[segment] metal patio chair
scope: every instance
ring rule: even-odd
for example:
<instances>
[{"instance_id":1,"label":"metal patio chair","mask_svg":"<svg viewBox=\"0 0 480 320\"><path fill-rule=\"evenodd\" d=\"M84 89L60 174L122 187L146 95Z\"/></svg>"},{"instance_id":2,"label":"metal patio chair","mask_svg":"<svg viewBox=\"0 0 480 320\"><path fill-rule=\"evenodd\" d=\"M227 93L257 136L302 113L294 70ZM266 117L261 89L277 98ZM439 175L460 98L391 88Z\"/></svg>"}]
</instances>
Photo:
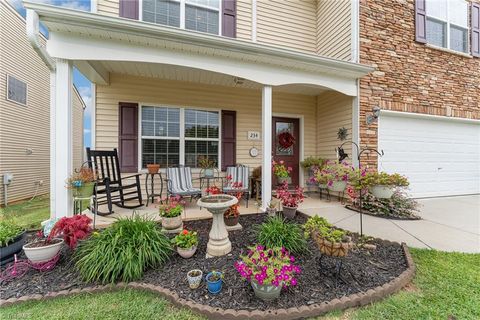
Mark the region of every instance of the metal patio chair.
<instances>
[{"instance_id":1,"label":"metal patio chair","mask_svg":"<svg viewBox=\"0 0 480 320\"><path fill-rule=\"evenodd\" d=\"M248 209L248 200L250 197L250 189L249 185L250 181L250 176L249 167L245 165L239 165L235 166L227 167L226 174L227 180L226 178L223 188L223 193L228 194L234 195L239 192L241 192L244 194L242 196L246 202L246 206ZM234 184L237 183L241 183L241 187L236 187ZM227 179L230 177L232 179Z\"/></svg>"},{"instance_id":2,"label":"metal patio chair","mask_svg":"<svg viewBox=\"0 0 480 320\"><path fill-rule=\"evenodd\" d=\"M200 188L193 187L193 181L199 179L192 179L191 167L180 166L167 167L166 171L167 193L167 202L170 197L180 196L181 198L186 197L196 198L202 196L202 192Z\"/></svg>"}]
</instances>

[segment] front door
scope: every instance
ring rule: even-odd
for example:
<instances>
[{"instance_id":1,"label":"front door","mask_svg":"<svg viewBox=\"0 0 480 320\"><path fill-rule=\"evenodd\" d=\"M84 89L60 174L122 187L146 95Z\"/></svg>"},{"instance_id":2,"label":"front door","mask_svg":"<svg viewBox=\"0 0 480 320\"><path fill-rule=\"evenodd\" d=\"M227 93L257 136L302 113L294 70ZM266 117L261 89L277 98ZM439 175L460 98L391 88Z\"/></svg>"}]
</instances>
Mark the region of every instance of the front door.
<instances>
[{"instance_id":1,"label":"front door","mask_svg":"<svg viewBox=\"0 0 480 320\"><path fill-rule=\"evenodd\" d=\"M272 154L273 160L277 162L284 161L285 165L292 168L291 177L293 186L299 186L299 168L300 136L299 119L279 117L272 117L272 135ZM275 185L275 177L273 177Z\"/></svg>"}]
</instances>

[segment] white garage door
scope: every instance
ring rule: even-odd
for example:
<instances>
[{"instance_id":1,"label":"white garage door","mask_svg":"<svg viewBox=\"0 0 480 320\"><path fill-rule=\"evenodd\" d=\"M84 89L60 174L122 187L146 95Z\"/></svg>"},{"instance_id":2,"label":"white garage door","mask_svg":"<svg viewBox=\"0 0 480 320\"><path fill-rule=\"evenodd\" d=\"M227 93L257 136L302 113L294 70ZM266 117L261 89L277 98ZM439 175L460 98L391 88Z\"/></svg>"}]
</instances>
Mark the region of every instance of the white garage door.
<instances>
[{"instance_id":1,"label":"white garage door","mask_svg":"<svg viewBox=\"0 0 480 320\"><path fill-rule=\"evenodd\" d=\"M396 172L407 176L410 181L410 194L414 197L427 197L472 194L480 193L480 122L462 121L449 118L421 116L414 116L410 114L393 112L382 112L379 119L378 142L379 151L383 149L385 155L379 159L379 170L391 173Z\"/></svg>"}]
</instances>

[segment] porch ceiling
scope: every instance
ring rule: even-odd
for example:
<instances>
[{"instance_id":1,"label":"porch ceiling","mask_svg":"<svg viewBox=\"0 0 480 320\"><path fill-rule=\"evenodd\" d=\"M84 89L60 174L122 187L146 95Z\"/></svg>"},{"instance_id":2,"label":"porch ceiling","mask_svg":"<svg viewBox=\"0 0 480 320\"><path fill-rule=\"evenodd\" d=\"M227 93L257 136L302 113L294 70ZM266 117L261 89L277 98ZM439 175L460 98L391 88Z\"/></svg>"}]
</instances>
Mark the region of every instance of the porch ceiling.
<instances>
[{"instance_id":1,"label":"porch ceiling","mask_svg":"<svg viewBox=\"0 0 480 320\"><path fill-rule=\"evenodd\" d=\"M49 28L50 38L47 43L47 51L53 57L77 61L118 61L160 64L193 68L244 78L260 84L276 86L292 85L307 91L316 91L304 88L322 87L335 90L353 96L357 94L356 79L372 71L372 67L299 52L278 47L238 40L127 19L106 16L52 6L30 1L24 1L25 8L36 11L41 21ZM108 75L102 75L101 79L108 82ZM95 67L90 64L89 68L94 71ZM303 83L307 86L297 86ZM287 91L293 88L288 86Z\"/></svg>"}]
</instances>

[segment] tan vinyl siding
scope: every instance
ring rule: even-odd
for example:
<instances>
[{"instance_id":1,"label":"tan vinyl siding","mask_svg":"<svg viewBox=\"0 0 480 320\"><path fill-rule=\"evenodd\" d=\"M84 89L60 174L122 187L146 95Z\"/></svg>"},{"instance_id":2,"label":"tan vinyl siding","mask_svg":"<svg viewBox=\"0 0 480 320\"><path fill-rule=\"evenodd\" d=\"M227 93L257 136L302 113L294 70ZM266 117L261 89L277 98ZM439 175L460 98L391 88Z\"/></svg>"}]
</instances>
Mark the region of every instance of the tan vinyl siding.
<instances>
[{"instance_id":1,"label":"tan vinyl siding","mask_svg":"<svg viewBox=\"0 0 480 320\"><path fill-rule=\"evenodd\" d=\"M261 155L256 158L249 157L249 150L253 145L261 151L261 141L247 141L247 131L252 130L261 131L261 91L256 90L204 85L195 83L179 82L112 74L110 78L110 86L103 86L97 85L96 100L96 149L111 149L118 146L118 105L119 101L128 102L148 103L160 105L183 106L230 110L235 110L237 114L237 162L248 165L252 167L260 165ZM292 118L298 115L303 115L305 124L305 139L304 144L305 156L316 155L316 97L310 96L273 92L273 113L292 114Z\"/></svg>"},{"instance_id":2,"label":"tan vinyl siding","mask_svg":"<svg viewBox=\"0 0 480 320\"><path fill-rule=\"evenodd\" d=\"M75 169L80 168L84 161L84 143L83 130L84 108L84 104L81 97L75 88L73 90L73 153L73 168Z\"/></svg>"},{"instance_id":3,"label":"tan vinyl siding","mask_svg":"<svg viewBox=\"0 0 480 320\"><path fill-rule=\"evenodd\" d=\"M97 13L109 16L113 16L118 17L119 15L119 0L97 0Z\"/></svg>"},{"instance_id":4,"label":"tan vinyl siding","mask_svg":"<svg viewBox=\"0 0 480 320\"><path fill-rule=\"evenodd\" d=\"M38 188L38 194L44 194L49 192L49 164L50 154L49 133L50 103L49 99L50 87L50 71L28 42L25 31L25 21L11 6L3 1L0 1L0 138L0 180L6 172L14 174L14 179L8 188L8 203L32 197L36 189L36 183L43 181L42 185ZM27 105L25 106L6 100L6 87L7 75L11 75L18 79L27 83ZM83 131L83 120L74 119L75 129ZM0 185L0 204L4 205L4 188ZM79 114L77 107L79 103L75 102L75 115ZM77 134L75 139L76 143L81 135ZM42 37L41 42L45 46L45 41ZM32 150L32 154L27 154L28 150Z\"/></svg>"},{"instance_id":5,"label":"tan vinyl siding","mask_svg":"<svg viewBox=\"0 0 480 320\"><path fill-rule=\"evenodd\" d=\"M236 10L237 8L236 23L237 23L236 38L242 40L248 40L246 41L252 40L252 0L237 0L237 5Z\"/></svg>"},{"instance_id":6,"label":"tan vinyl siding","mask_svg":"<svg viewBox=\"0 0 480 320\"><path fill-rule=\"evenodd\" d=\"M317 54L343 60L351 60L351 0L319 0L317 4L317 31L316 52Z\"/></svg>"},{"instance_id":7,"label":"tan vinyl siding","mask_svg":"<svg viewBox=\"0 0 480 320\"><path fill-rule=\"evenodd\" d=\"M352 108L353 98L333 91L329 91L318 96L317 101L317 119L317 153L319 157L330 159L335 159L336 155L335 148L341 144L337 137L338 129L344 127L348 130L348 135L347 140L351 140L352 128ZM345 151L351 156L351 145L347 143L344 147Z\"/></svg>"},{"instance_id":8,"label":"tan vinyl siding","mask_svg":"<svg viewBox=\"0 0 480 320\"><path fill-rule=\"evenodd\" d=\"M257 42L276 45L311 53L316 53L316 1L302 1L298 0L294 1L280 0L271 1L257 0Z\"/></svg>"}]
</instances>

